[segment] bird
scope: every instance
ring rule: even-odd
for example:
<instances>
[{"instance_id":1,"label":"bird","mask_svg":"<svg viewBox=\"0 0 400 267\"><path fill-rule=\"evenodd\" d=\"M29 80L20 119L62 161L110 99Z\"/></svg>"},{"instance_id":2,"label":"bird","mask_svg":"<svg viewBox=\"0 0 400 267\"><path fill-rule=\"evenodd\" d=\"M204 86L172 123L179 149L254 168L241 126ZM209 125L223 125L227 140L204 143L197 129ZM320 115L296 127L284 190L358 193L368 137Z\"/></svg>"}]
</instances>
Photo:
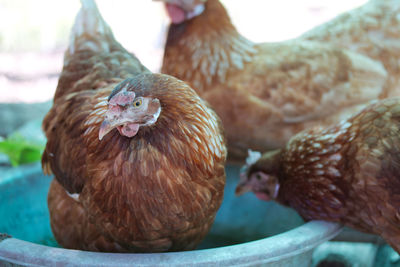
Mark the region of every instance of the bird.
<instances>
[{"instance_id":1,"label":"bird","mask_svg":"<svg viewBox=\"0 0 400 267\"><path fill-rule=\"evenodd\" d=\"M254 43L238 33L223 5L217 0L200 1L182 0L163 0L172 22L169 28L163 60L162 72L173 76L188 82L197 93L211 105L221 119L227 139L228 162L242 164L246 158L248 149L264 152L284 147L289 138L298 132L314 125L328 125L346 118L363 107L371 100L376 99L382 94L388 74L382 64L367 57L329 44L299 39L273 43Z\"/></svg>"},{"instance_id":2,"label":"bird","mask_svg":"<svg viewBox=\"0 0 400 267\"><path fill-rule=\"evenodd\" d=\"M322 220L340 223L361 231L379 235L399 253L400 249L400 113L400 97L394 97L381 100L375 100L359 112L347 119L327 127L315 126L298 133L289 140L285 148L267 152L263 154L256 151L250 151L248 159L241 172L239 181L235 191L238 196L250 191L263 201L274 200L283 205L292 207L306 220Z\"/></svg>"},{"instance_id":3,"label":"bird","mask_svg":"<svg viewBox=\"0 0 400 267\"><path fill-rule=\"evenodd\" d=\"M388 74L385 87L379 98L384 98L400 95L400 77L399 73L400 65L400 23L399 19L400 13L400 1L396 0L370 0L366 4L339 15L331 20L303 33L299 38L307 40L318 41L327 43L359 53L382 63Z\"/></svg>"},{"instance_id":4,"label":"bird","mask_svg":"<svg viewBox=\"0 0 400 267\"><path fill-rule=\"evenodd\" d=\"M56 240L63 248L107 252L154 252L194 250L210 229L222 201L225 181L226 144L219 118L204 100L186 83L169 75L150 72L137 58L122 47L115 39L109 25L105 22L93 0L81 0L82 5L71 31L70 43L65 53L63 69L59 79L52 106L43 121L43 129L47 138L47 143L42 156L42 167L45 174L54 175L48 194L48 204L51 227Z\"/></svg>"}]
</instances>

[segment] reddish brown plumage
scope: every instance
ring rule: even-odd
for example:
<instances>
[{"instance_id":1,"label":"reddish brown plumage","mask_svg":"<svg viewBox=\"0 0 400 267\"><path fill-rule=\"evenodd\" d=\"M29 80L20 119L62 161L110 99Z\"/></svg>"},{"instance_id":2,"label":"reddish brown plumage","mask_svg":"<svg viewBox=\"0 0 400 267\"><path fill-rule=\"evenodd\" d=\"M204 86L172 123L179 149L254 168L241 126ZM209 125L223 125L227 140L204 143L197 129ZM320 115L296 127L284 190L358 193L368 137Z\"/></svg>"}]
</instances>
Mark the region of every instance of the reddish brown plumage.
<instances>
[{"instance_id":1,"label":"reddish brown plumage","mask_svg":"<svg viewBox=\"0 0 400 267\"><path fill-rule=\"evenodd\" d=\"M268 43L256 44L240 35L232 24L226 11L218 0L207 0L203 13L178 25L170 25L165 51L162 72L172 75L186 81L206 100L210 103L222 120L227 137L230 160L241 160L245 158L248 148L255 150L264 151L283 147L292 135L302 130L315 125L328 125L347 117L369 101L377 98L382 93L386 77L386 73L381 64L361 55L323 43L298 39L277 43ZM163 0L183 7L200 1L178 0Z\"/></svg>"},{"instance_id":2,"label":"reddish brown plumage","mask_svg":"<svg viewBox=\"0 0 400 267\"><path fill-rule=\"evenodd\" d=\"M367 56L378 61L382 62L389 75L388 75L385 88L381 95L382 97L397 96L400 94L400 78L399 74L400 64L400 20L398 19L400 12L400 2L396 0L369 0L367 3L360 7L344 13L329 21L318 26L302 35L301 38L316 41L333 44L338 47L345 48Z\"/></svg>"},{"instance_id":3,"label":"reddish brown plumage","mask_svg":"<svg viewBox=\"0 0 400 267\"><path fill-rule=\"evenodd\" d=\"M400 98L393 98L380 101L369 106L349 119L328 128L313 128L302 132L291 138L285 149L278 152L266 154L257 161L249 166L246 174L242 176L237 192L245 192L244 188L260 194L271 196L271 192L261 189L267 179L277 177L280 185L276 200L294 208L307 220L318 219L338 222L363 231L381 235L396 251L400 252L400 120ZM260 184L251 179L266 179Z\"/></svg>"},{"instance_id":4,"label":"reddish brown plumage","mask_svg":"<svg viewBox=\"0 0 400 267\"><path fill-rule=\"evenodd\" d=\"M53 105L42 125L48 139L42 160L44 170L55 175L48 197L51 225L57 241L64 247L87 250L123 252L145 252L172 251L194 249L209 230L222 200L225 177L224 167L226 152L218 118L202 99L185 83L167 75L150 73L136 58L121 47L114 39L108 25L102 20L93 2L83 1L84 7L77 19L73 33L74 37L70 49L66 52L64 69L60 78ZM136 96L157 99L161 105L161 111L155 123L147 126L141 126L136 135L131 138L123 136L115 128L99 141L99 130L108 108L108 98L115 87L122 81Z\"/></svg>"}]
</instances>

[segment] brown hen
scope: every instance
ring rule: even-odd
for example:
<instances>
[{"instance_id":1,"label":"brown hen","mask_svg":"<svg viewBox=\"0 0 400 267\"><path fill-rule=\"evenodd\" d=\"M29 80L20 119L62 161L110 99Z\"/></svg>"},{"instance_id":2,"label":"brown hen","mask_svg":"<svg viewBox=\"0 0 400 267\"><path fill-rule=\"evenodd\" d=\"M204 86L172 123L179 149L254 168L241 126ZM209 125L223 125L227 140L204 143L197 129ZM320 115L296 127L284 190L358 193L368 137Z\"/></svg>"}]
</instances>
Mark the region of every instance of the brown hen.
<instances>
[{"instance_id":1,"label":"brown hen","mask_svg":"<svg viewBox=\"0 0 400 267\"><path fill-rule=\"evenodd\" d=\"M186 81L205 99L210 103L222 120L228 141L229 159L234 160L242 160L246 157L248 148L255 150L264 151L283 147L289 138L301 130L314 125L328 125L346 118L362 105L372 99L376 99L382 92L387 75L381 64L361 55L320 43L301 40L295 40L278 43L255 44L241 36L232 24L226 11L218 0L203 1L199 0L164 0L167 4L167 9L173 21L180 24L171 24L166 45L162 71Z\"/></svg>"},{"instance_id":2,"label":"brown hen","mask_svg":"<svg viewBox=\"0 0 400 267\"><path fill-rule=\"evenodd\" d=\"M308 220L324 220L338 222L365 232L381 235L396 251L400 253L400 98L393 98L380 101L370 105L354 116L335 125L325 128L319 127L306 130L292 137L284 149L266 153L261 157L253 152L246 169L242 174L236 193L241 194L247 191L252 191L261 199L265 200L274 199L297 210L301 216Z\"/></svg>"},{"instance_id":3,"label":"brown hen","mask_svg":"<svg viewBox=\"0 0 400 267\"><path fill-rule=\"evenodd\" d=\"M71 43L65 54L64 65L52 106L42 125L48 140L42 159L43 168L48 174L53 173L55 177L49 190L48 201L52 229L57 241L64 247L83 250L125 252L152 252L185 250L194 249L207 233L212 224L222 200L225 181L224 167L226 152L218 118L202 99L185 83L167 75L150 73L133 55L129 53L115 40L109 27L101 17L94 2L90 0L84 0L71 34Z\"/></svg>"},{"instance_id":4,"label":"brown hen","mask_svg":"<svg viewBox=\"0 0 400 267\"><path fill-rule=\"evenodd\" d=\"M382 92L381 97L400 95L400 22L399 18L400 14L400 1L396 0L371 0L364 5L345 13L305 33L301 38L309 40L319 41L332 44L338 47L345 48L359 53L381 62L389 74L387 80L384 91Z\"/></svg>"}]
</instances>

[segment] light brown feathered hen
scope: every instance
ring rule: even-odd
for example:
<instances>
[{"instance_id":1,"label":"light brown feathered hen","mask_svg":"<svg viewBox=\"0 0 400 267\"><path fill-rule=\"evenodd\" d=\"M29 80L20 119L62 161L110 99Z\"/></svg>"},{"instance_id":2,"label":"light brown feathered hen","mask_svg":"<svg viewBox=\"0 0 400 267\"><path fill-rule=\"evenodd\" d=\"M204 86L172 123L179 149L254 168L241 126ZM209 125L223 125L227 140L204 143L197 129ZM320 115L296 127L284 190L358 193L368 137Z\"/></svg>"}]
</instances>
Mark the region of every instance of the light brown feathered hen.
<instances>
[{"instance_id":1,"label":"light brown feathered hen","mask_svg":"<svg viewBox=\"0 0 400 267\"><path fill-rule=\"evenodd\" d=\"M185 83L167 75L150 73L133 55L129 53L115 40L109 27L101 17L94 2L90 0L83 0L81 9L76 19L69 48L65 53L64 66L54 99L53 107L44 119L43 127L48 140L42 159L43 169L55 176L49 191L48 202L52 229L57 241L64 247L84 250L122 252L148 252L173 251L194 249L207 233L212 224L222 200L225 181L224 167L226 152L218 118L202 99Z\"/></svg>"},{"instance_id":2,"label":"light brown feathered hen","mask_svg":"<svg viewBox=\"0 0 400 267\"><path fill-rule=\"evenodd\" d=\"M382 65L366 57L333 46L315 42L300 40L295 40L277 43L256 44L246 39L237 32L222 4L217 0L200 1L184 0L165 0L170 17L175 24L171 24L165 49L162 71L186 81L205 99L209 102L221 119L227 136L229 155L230 160L242 160L246 157L248 148L263 151L283 147L291 136L308 127L319 124L326 125L346 117L370 100L375 99L382 93L387 74Z\"/></svg>"},{"instance_id":3,"label":"light brown feathered hen","mask_svg":"<svg viewBox=\"0 0 400 267\"><path fill-rule=\"evenodd\" d=\"M282 204L291 206L302 216L308 220L323 220L337 222L365 232L381 235L396 251L400 253L400 97L390 99L385 99L370 105L357 114L348 119L329 127L317 127L306 130L292 137L284 149L266 153L261 157L253 153L253 159L249 159L236 191L238 195L248 191L253 191L260 199L267 200L274 199Z\"/></svg>"},{"instance_id":4,"label":"light brown feathered hen","mask_svg":"<svg viewBox=\"0 0 400 267\"><path fill-rule=\"evenodd\" d=\"M324 42L362 54L381 62L385 68L388 74L387 80L385 88L380 97L384 97L400 95L400 1L396 0L371 0L364 5L345 13L307 32L300 37L304 39Z\"/></svg>"}]
</instances>

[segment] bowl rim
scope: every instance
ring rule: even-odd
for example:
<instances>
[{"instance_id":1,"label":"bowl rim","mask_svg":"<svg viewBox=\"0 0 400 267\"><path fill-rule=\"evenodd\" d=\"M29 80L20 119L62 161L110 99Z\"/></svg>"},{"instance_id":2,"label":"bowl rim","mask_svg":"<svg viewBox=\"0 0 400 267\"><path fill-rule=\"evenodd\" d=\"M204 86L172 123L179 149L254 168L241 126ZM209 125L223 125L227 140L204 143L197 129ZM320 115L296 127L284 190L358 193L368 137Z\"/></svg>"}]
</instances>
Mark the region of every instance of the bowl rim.
<instances>
[{"instance_id":1,"label":"bowl rim","mask_svg":"<svg viewBox=\"0 0 400 267\"><path fill-rule=\"evenodd\" d=\"M283 259L292 257L310 251L318 245L335 237L343 228L341 224L322 221L310 221L298 227L276 235L257 240L234 245L212 248L178 252L150 253L108 253L84 251L52 247L10 237L0 238L0 262L3 261L26 266L53 266L58 264L72 266L130 266L134 265L147 266L210 266L214 265L223 266L229 266L247 264L260 264L276 262ZM22 171L17 171L0 180L0 185L11 181L10 177L16 179L42 171L39 164L34 164Z\"/></svg>"},{"instance_id":2,"label":"bowl rim","mask_svg":"<svg viewBox=\"0 0 400 267\"><path fill-rule=\"evenodd\" d=\"M143 266L163 266L167 265L180 266L210 266L216 264L219 266L231 266L249 263L258 264L276 262L283 259L293 257L312 249L335 236L341 231L342 227L340 224L321 221L311 221L300 226L288 231L269 237L258 240L235 245L190 251L157 253L108 253L84 251L52 247L38 244L10 237L0 241L0 259L7 262L29 266L53 266L57 264L68 264L68 266L130 266L133 264Z\"/></svg>"}]
</instances>

